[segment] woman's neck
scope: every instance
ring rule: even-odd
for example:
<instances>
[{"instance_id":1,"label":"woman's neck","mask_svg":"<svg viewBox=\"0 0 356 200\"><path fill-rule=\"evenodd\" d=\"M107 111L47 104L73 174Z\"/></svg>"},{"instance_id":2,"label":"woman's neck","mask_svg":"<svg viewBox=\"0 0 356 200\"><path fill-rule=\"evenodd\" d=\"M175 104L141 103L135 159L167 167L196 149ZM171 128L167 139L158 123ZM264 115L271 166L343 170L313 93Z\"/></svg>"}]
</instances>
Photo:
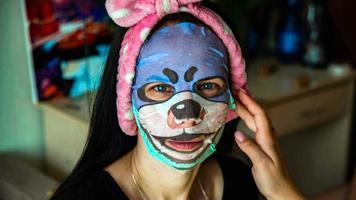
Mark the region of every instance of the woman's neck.
<instances>
[{"instance_id":1,"label":"woman's neck","mask_svg":"<svg viewBox=\"0 0 356 200\"><path fill-rule=\"evenodd\" d=\"M136 179L137 189L141 190L146 199L189 199L190 192L194 181L199 169L200 165L190 170L181 170L175 169L164 164L152 157L147 151L143 144L143 142L139 136L138 143L134 149L130 152L131 156L129 165L130 165L132 174L134 179Z\"/></svg>"}]
</instances>

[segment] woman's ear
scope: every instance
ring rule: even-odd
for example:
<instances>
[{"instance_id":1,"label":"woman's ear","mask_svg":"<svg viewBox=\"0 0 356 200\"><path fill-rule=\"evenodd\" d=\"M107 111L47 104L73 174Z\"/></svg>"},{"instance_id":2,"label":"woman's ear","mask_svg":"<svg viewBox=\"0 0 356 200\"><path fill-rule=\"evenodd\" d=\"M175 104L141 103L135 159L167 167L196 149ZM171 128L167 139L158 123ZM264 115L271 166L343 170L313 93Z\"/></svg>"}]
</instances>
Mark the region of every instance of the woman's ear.
<instances>
[{"instance_id":1,"label":"woman's ear","mask_svg":"<svg viewBox=\"0 0 356 200\"><path fill-rule=\"evenodd\" d=\"M238 117L238 115L236 111L237 110L233 110L229 109L227 114L226 123Z\"/></svg>"},{"instance_id":2,"label":"woman's ear","mask_svg":"<svg viewBox=\"0 0 356 200\"><path fill-rule=\"evenodd\" d=\"M127 126L129 131L130 129L130 131L123 132L127 135L130 136L136 136L138 132L138 129L136 124L134 123L125 123L125 121L123 124L126 128Z\"/></svg>"}]
</instances>

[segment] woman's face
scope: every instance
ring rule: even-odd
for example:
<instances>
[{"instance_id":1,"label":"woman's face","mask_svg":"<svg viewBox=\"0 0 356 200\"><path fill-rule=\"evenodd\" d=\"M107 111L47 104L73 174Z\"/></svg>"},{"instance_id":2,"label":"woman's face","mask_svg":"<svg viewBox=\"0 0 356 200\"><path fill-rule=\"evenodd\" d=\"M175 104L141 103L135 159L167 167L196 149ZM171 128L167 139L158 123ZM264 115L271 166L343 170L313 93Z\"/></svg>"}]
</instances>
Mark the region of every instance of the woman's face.
<instances>
[{"instance_id":1,"label":"woman's face","mask_svg":"<svg viewBox=\"0 0 356 200\"><path fill-rule=\"evenodd\" d=\"M228 60L225 46L216 35L205 27L187 22L183 22L167 26L154 33L141 49L137 64L135 82L133 86L133 100L136 111L137 122L141 130L141 134L144 138L145 144L154 155L159 154L163 160L169 160L168 164L178 168L184 168L184 166L194 166L203 161L210 153L210 144L216 144L221 136L225 122L231 96L228 83Z\"/></svg>"}]
</instances>

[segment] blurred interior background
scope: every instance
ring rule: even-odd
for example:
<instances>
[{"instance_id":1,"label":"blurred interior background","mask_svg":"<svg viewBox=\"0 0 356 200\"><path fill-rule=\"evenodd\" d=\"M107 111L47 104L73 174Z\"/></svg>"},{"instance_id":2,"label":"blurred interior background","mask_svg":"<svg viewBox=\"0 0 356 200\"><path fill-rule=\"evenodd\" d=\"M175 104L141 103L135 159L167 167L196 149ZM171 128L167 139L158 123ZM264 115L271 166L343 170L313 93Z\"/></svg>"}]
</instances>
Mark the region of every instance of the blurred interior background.
<instances>
[{"instance_id":1,"label":"blurred interior background","mask_svg":"<svg viewBox=\"0 0 356 200\"><path fill-rule=\"evenodd\" d=\"M356 1L350 0L214 0L213 3L233 29L240 44L246 61L246 69L251 93L267 110L277 131L280 143L294 180L304 193L311 199L356 199L356 179L355 174L356 148L354 120L354 105L356 54ZM0 199L47 199L58 184L71 170L80 156L86 140L92 100L99 83L110 44L117 27L108 17L104 6L105 0L1 0L0 5L0 29L2 33L0 37ZM235 156L249 162L239 149L233 146L232 151ZM252 135L241 122L239 128Z\"/></svg>"}]
</instances>

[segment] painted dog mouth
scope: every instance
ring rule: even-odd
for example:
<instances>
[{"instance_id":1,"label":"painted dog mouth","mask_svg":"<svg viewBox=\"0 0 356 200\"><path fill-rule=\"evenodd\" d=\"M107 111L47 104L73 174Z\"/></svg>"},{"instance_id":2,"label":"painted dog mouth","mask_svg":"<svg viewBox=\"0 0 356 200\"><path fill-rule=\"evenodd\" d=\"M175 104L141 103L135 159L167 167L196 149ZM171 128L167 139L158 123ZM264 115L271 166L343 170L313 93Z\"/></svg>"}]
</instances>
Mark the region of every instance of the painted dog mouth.
<instances>
[{"instance_id":1,"label":"painted dog mouth","mask_svg":"<svg viewBox=\"0 0 356 200\"><path fill-rule=\"evenodd\" d=\"M190 163L195 161L200 155L204 153L206 148L210 148L207 144L211 143L216 140L216 138L223 128L223 126L220 126L218 130L214 132L210 133L197 133L191 134L183 133L177 136L169 137L155 136L149 133L149 131L142 126L143 131L148 137L148 138L154 147L156 149L173 161L183 163ZM195 149L188 151L184 151L178 150L169 146L165 144L165 140L169 141L168 140L173 138L176 139L183 139L184 141L184 137L186 137L187 142L188 141L195 141L199 143ZM168 149L169 150L185 154L195 153L193 152L199 151L198 154L191 158L185 159L181 159L174 157L167 153L167 151L163 150L156 145L159 144L163 147ZM204 137L203 141L198 137ZM181 136L183 135L188 135L188 136Z\"/></svg>"}]
</instances>

